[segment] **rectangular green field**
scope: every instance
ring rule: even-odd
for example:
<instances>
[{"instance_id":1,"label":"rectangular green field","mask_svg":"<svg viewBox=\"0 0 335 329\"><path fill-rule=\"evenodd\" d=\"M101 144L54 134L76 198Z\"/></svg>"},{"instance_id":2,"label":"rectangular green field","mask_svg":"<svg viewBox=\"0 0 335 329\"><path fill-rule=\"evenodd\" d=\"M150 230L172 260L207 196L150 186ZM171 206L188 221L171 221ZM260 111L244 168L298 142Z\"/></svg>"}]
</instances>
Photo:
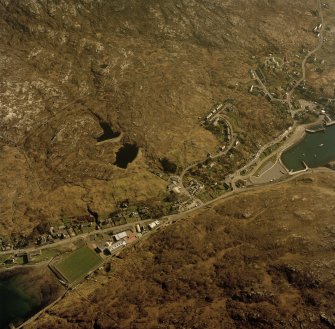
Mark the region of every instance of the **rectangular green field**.
<instances>
[{"instance_id":1,"label":"rectangular green field","mask_svg":"<svg viewBox=\"0 0 335 329\"><path fill-rule=\"evenodd\" d=\"M82 247L69 255L61 261L53 266L70 284L71 284L79 280L84 278L88 273L98 267L102 261L99 255L97 255L94 251L87 247Z\"/></svg>"}]
</instances>

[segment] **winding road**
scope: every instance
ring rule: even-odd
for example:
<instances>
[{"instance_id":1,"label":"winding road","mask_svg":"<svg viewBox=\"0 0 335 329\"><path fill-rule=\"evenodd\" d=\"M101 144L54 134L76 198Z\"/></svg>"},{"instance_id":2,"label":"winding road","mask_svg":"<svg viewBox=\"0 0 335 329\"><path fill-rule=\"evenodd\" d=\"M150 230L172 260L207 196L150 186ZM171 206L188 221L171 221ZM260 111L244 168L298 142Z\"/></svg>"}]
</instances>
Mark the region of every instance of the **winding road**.
<instances>
[{"instance_id":1,"label":"winding road","mask_svg":"<svg viewBox=\"0 0 335 329\"><path fill-rule=\"evenodd\" d=\"M173 215L165 216L160 219L163 225L160 226L148 234L143 238L146 238L156 231L161 229L164 226L170 225L185 218L188 214L210 206L220 200L225 199L229 199L236 196L236 195L258 190L260 186L252 186L247 189L240 189L225 193L222 195L195 208ZM286 99L278 99L274 98L256 74L256 80L258 81L264 92L272 101L279 101L287 104L292 116L292 104L291 97L295 89L305 80L306 74L306 63L309 57L316 53L322 46L323 41L324 21L322 10L321 1L317 0L319 10L319 14L322 24L322 28L320 32L320 41L317 47L308 53L302 62L302 77L298 80L290 91L286 95ZM96 230L86 234L79 235L70 239L64 240L37 248L36 247L24 249L25 252L34 251L40 249L42 250L59 246L100 233L106 233L115 230L125 229L140 224L144 224L153 220L149 219L144 221L139 221L129 224L127 224L101 230ZM282 141L287 136L287 132L285 132L259 149L251 161L231 175L233 181L241 177L241 171L245 170L257 162L262 153L268 148ZM22 328L42 314L53 307L67 295L68 291L65 292L65 293L52 303L36 314L26 322L22 324L19 328ZM207 160L203 160L190 165L183 170L179 177L179 183L184 190L187 191L183 184L183 180L186 173L197 165L205 162ZM234 137L225 151L219 153L211 158L213 159L225 155L234 145L237 136ZM332 170L324 168L311 169L312 172L330 172L335 173ZM289 176L285 181L290 181L300 176L305 175L305 173L300 173L293 176ZM2 252L0 254L12 254L13 250ZM234 136L231 125L228 120L226 120L230 127L232 136ZM278 185L282 183L280 181L271 183L273 185ZM265 186L270 184L267 183L262 185ZM294 127L298 126L295 122Z\"/></svg>"},{"instance_id":2,"label":"winding road","mask_svg":"<svg viewBox=\"0 0 335 329\"><path fill-rule=\"evenodd\" d=\"M290 91L286 93L286 98L277 98L273 97L259 77L256 71L253 71L255 78L259 84L266 96L268 96L271 101L278 101L284 103L286 103L289 107L290 112L293 118L292 104L291 97L296 88L303 82L305 81L306 75L306 64L308 59L319 50L320 50L323 44L324 40L323 31L324 33L324 18L322 12L322 5L320 0L317 0L318 4L318 10L322 25L320 29L319 42L317 46L313 50L309 51L302 61L301 66L302 75L300 79L295 83Z\"/></svg>"},{"instance_id":3,"label":"winding road","mask_svg":"<svg viewBox=\"0 0 335 329\"><path fill-rule=\"evenodd\" d=\"M323 44L324 38L323 34L324 30L324 18L322 12L322 5L320 0L317 0L318 4L318 10L322 25L320 29L319 42L317 46L312 50L307 53L303 60L301 64L302 75L300 79L296 82L290 91L286 93L286 98L277 98L273 97L269 91L266 86L261 80L258 75L256 71L252 70L254 77L257 81L266 96L268 96L271 101L276 101L287 104L292 117L294 115L291 97L297 87L305 80L306 76L306 64L308 59L319 50L320 50ZM231 178L232 187L235 188L235 182L241 179L245 179L246 177L241 175L241 172L247 169L251 166L255 164L264 151L269 148L276 144L280 143L284 138L288 136L288 132L286 131L270 142L260 148L250 162L243 167L239 169L234 173L228 176ZM205 160L190 165L183 170L180 176L180 184L182 189L186 190L183 184L183 179L186 173L197 165L205 162ZM212 157L212 160L220 156L224 155L230 150L233 145L235 141L232 141L226 151L218 154ZM232 132L233 132L232 127L228 119L224 118L229 125ZM294 129L297 127L297 123L295 122L292 128Z\"/></svg>"},{"instance_id":4,"label":"winding road","mask_svg":"<svg viewBox=\"0 0 335 329\"><path fill-rule=\"evenodd\" d=\"M302 76L294 85L290 91L286 94L286 98L277 98L273 97L265 85L261 80L255 71L252 71L255 77L262 89L265 94L269 97L271 101L278 101L287 104L292 117L294 113L292 110L292 102L291 97L295 90L301 83L305 81L306 75L306 64L308 59L319 50L320 50L323 44L324 38L323 34L324 32L324 18L322 12L322 7L321 0L317 0L318 4L318 10L322 25L320 30L319 41L318 45L311 51L308 52L304 58L301 65L302 72ZM246 165L242 168L236 171L232 176L234 181L242 177L240 176L241 171L245 170L254 164L265 150L270 147L280 142L288 135L285 131L283 134L282 134L272 141L263 146L256 154L254 158ZM295 122L293 126L294 129L299 125Z\"/></svg>"},{"instance_id":5,"label":"winding road","mask_svg":"<svg viewBox=\"0 0 335 329\"><path fill-rule=\"evenodd\" d=\"M221 152L220 152L213 156L211 156L211 159L214 160L218 158L227 154L231 149L235 143L236 141L236 134L234 134L233 128L227 117L221 114L221 115L225 120L230 130L231 141L227 147ZM179 183L182 190L187 192L186 194L191 197L192 197L188 192L184 185L184 182L183 182L185 174L190 170L195 167L206 162L208 160L206 159L194 163L185 168L182 172L179 177ZM198 200L200 200L199 199L195 199Z\"/></svg>"},{"instance_id":6,"label":"winding road","mask_svg":"<svg viewBox=\"0 0 335 329\"><path fill-rule=\"evenodd\" d=\"M92 231L88 233L81 234L65 239L38 247L31 247L19 249L4 251L0 252L0 255L13 254L24 252L28 252L27 253L40 250L44 250L62 246L67 244L76 242L82 239L86 239L90 236L93 236L97 234L108 233L115 231L119 231L128 229L134 227L138 224L142 225L149 223L153 221L153 219L147 219L145 220L137 221L132 223L111 227L106 228Z\"/></svg>"},{"instance_id":7,"label":"winding road","mask_svg":"<svg viewBox=\"0 0 335 329\"><path fill-rule=\"evenodd\" d=\"M100 230L95 230L89 233L81 234L76 236L39 247L33 247L17 250L11 250L0 252L0 255L7 255L19 252L32 252L32 251L49 249L75 242L81 239L85 239L90 236L101 233L107 233L113 231L125 229L132 227L138 224L145 224L150 222L154 219L149 219L132 223L104 229ZM309 57L316 53L322 46L324 38L323 34L324 30L324 19L322 13L322 8L321 1L317 0L318 4L319 14L322 26L320 30L319 43L316 48L308 52L302 62L302 77L299 79L288 93L284 99L278 99L273 97L255 72L255 79L258 81L264 92L271 100L283 102L288 104L291 113L292 106L291 101L291 96L296 88L305 80L306 74L306 63ZM270 142L260 148L250 162L243 167L239 169L234 173L230 175L233 187L236 181L241 178L245 179L247 177L241 175L241 171L245 170L257 162L262 153L268 148L282 141L287 135L287 131L286 131ZM227 192L216 198L205 203L201 202L199 206L195 208L181 212L175 215L165 216L161 218L162 221L167 223L172 222L185 216L185 215L198 209L209 205L221 199L223 199L244 191L232 189L234 190L230 192ZM183 179L187 172L196 166L205 162L206 159L192 164L185 168L179 176L175 176L178 178L181 189L194 200L197 200L189 194L183 183ZM236 141L236 137L233 131L232 126L228 119L225 116L225 119L230 128L232 139L228 147L223 151L212 157L213 160L228 153ZM257 188L257 186L248 187L248 191ZM297 125L295 122L294 126L296 129ZM295 178L290 176L289 180Z\"/></svg>"}]
</instances>

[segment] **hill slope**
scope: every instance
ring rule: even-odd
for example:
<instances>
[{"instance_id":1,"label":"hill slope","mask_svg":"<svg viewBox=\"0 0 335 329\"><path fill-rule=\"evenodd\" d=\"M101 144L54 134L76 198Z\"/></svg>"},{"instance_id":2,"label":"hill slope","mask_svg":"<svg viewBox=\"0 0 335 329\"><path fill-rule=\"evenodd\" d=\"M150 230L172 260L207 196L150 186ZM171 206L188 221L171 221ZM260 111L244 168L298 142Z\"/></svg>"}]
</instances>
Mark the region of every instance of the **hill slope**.
<instances>
[{"instance_id":1,"label":"hill slope","mask_svg":"<svg viewBox=\"0 0 335 329\"><path fill-rule=\"evenodd\" d=\"M0 198L2 203L0 232L6 234L13 232L29 233L40 222L59 220L63 218L85 214L88 206L103 216L114 209L116 203L127 198L137 201L158 200L165 194L166 182L152 173L161 169L158 159L165 156L181 167L197 159L203 158L218 145L217 138L199 125L199 117L205 116L214 103L229 99L234 101L237 111L235 119L238 131L244 134L245 155L254 152L258 144L262 144L279 134L290 123L287 115L278 115L278 109L262 97L249 94L249 69L270 53L293 58L301 46L312 48L318 42L310 30L319 21L315 15L316 1L270 1L266 0L210 1L185 1L93 0L50 1L34 0L14 1L0 0L1 49L0 54L1 81L0 86L0 157ZM141 149L140 156L124 170L114 165L116 153L125 142L134 143ZM114 131L123 132L121 140L97 145L96 138L102 134L100 123L106 121Z\"/></svg>"},{"instance_id":2,"label":"hill slope","mask_svg":"<svg viewBox=\"0 0 335 329\"><path fill-rule=\"evenodd\" d=\"M91 324L95 328L156 328L228 328L332 328L335 322L334 306L334 277L335 265L333 260L334 248L334 192L335 176L331 171L314 175L305 175L290 182L262 188L257 192L251 191L232 197L160 231L154 237L139 244L112 261L112 271L100 271L95 277L96 281L87 281L66 296L64 300L31 324L28 328L89 328Z\"/></svg>"}]
</instances>

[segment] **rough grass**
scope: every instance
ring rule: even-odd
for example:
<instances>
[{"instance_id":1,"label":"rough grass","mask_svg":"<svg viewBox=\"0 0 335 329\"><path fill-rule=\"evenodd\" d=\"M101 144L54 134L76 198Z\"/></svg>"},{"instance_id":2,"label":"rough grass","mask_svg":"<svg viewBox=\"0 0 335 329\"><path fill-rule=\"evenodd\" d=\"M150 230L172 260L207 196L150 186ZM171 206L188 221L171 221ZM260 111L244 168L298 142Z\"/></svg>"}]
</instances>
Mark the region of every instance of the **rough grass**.
<instances>
[{"instance_id":1,"label":"rough grass","mask_svg":"<svg viewBox=\"0 0 335 329\"><path fill-rule=\"evenodd\" d=\"M92 326L92 319L96 321L95 328L108 329L130 329L201 328L212 329L225 328L229 329L272 328L331 328L319 318L321 311L333 323L335 305L334 264L334 197L335 175L329 172L302 175L289 182L261 187L256 191L250 190L220 202L191 214L131 248L124 250L120 256L111 260L112 271L99 271L95 277L96 281L87 280L74 292L69 293L50 314L45 314L27 327L36 329L57 328L88 328ZM80 325L73 326L73 319L80 319ZM91 302L83 302L83 296Z\"/></svg>"}]
</instances>

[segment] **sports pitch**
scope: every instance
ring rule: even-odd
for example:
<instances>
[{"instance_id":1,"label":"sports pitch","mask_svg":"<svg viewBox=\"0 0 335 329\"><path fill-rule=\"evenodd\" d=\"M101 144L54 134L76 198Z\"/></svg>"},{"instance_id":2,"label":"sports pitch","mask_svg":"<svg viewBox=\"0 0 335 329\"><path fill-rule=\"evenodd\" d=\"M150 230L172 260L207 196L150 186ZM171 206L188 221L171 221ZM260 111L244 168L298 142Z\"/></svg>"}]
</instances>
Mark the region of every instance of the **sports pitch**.
<instances>
[{"instance_id":1,"label":"sports pitch","mask_svg":"<svg viewBox=\"0 0 335 329\"><path fill-rule=\"evenodd\" d=\"M61 261L54 265L55 270L69 283L72 284L84 278L89 272L93 270L99 266L102 260L94 251L87 247L82 247L69 255Z\"/></svg>"}]
</instances>

